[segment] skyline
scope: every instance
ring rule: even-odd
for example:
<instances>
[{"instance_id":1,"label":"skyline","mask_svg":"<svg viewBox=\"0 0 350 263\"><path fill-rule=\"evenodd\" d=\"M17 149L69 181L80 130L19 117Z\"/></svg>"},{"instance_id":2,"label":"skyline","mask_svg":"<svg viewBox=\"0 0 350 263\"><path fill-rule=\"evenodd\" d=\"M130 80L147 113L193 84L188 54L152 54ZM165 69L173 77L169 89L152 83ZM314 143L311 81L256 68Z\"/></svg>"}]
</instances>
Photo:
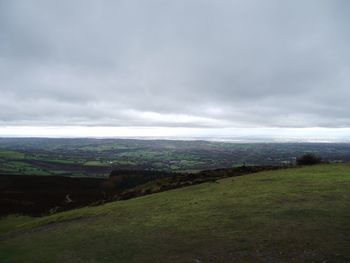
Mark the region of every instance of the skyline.
<instances>
[{"instance_id":1,"label":"skyline","mask_svg":"<svg viewBox=\"0 0 350 263\"><path fill-rule=\"evenodd\" d=\"M74 126L66 127L23 127L20 126L16 127L3 127L0 131L0 137L15 138L76 138L117 139L135 139L152 140L156 139L175 140L198 140L247 143L275 142L282 143L314 142L317 143L350 143L350 128L299 128L295 129L291 128L222 128L216 129L186 128L176 127L178 128L150 127L85 127Z\"/></svg>"}]
</instances>

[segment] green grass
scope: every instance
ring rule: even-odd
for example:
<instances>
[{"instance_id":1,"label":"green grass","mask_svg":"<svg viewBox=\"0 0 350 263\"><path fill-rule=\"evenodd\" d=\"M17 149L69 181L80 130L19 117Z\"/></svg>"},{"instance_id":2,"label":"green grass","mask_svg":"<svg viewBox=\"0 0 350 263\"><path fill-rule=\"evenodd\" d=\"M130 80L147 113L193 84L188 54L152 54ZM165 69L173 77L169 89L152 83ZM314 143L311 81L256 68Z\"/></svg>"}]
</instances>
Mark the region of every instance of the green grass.
<instances>
[{"instance_id":1,"label":"green grass","mask_svg":"<svg viewBox=\"0 0 350 263\"><path fill-rule=\"evenodd\" d=\"M110 166L111 164L106 162L98 161L88 161L84 163L84 166Z\"/></svg>"},{"instance_id":2,"label":"green grass","mask_svg":"<svg viewBox=\"0 0 350 263\"><path fill-rule=\"evenodd\" d=\"M25 154L19 152L7 150L4 150L0 149L0 158L11 159L23 159L25 156Z\"/></svg>"},{"instance_id":3,"label":"green grass","mask_svg":"<svg viewBox=\"0 0 350 263\"><path fill-rule=\"evenodd\" d=\"M50 173L36 166L25 162L19 161L12 161L10 162L2 162L0 165L0 170L5 173L12 174L35 175L49 175Z\"/></svg>"},{"instance_id":4,"label":"green grass","mask_svg":"<svg viewBox=\"0 0 350 263\"><path fill-rule=\"evenodd\" d=\"M74 164L79 163L71 160L53 159L50 159L42 158L42 161L50 162L51 163L66 164Z\"/></svg>"},{"instance_id":5,"label":"green grass","mask_svg":"<svg viewBox=\"0 0 350 263\"><path fill-rule=\"evenodd\" d=\"M336 165L325 165L265 172L221 180L217 183L207 183L119 202L110 203L102 206L79 209L40 218L14 217L3 218L0 223L0 262L123 262L324 262L350 262L350 165L338 164Z\"/></svg>"}]
</instances>

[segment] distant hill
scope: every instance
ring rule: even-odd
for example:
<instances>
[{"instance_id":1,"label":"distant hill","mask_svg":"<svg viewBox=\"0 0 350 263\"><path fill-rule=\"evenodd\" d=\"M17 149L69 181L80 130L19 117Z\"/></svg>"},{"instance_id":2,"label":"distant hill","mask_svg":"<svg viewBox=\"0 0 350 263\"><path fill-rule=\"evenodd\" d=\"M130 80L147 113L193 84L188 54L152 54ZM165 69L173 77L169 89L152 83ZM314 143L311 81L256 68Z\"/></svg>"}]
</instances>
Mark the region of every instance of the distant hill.
<instances>
[{"instance_id":1,"label":"distant hill","mask_svg":"<svg viewBox=\"0 0 350 263\"><path fill-rule=\"evenodd\" d=\"M155 140L109 139L96 139L78 138L74 139L56 138L0 138L0 174L12 174L53 176L57 175L77 177L91 177L106 178L112 170L141 170L188 173L221 168L238 167L244 165L256 166L267 165L294 165L297 158L307 153L316 155L329 162L350 162L350 143L233 143L201 141Z\"/></svg>"},{"instance_id":2,"label":"distant hill","mask_svg":"<svg viewBox=\"0 0 350 263\"><path fill-rule=\"evenodd\" d=\"M324 164L314 166L261 172L239 177L233 177L145 196L123 201L113 202L100 206L73 210L39 218L34 218L23 216L10 216L0 220L0 262L91 262L192 262L196 263L207 262L350 262L350 164Z\"/></svg>"}]
</instances>

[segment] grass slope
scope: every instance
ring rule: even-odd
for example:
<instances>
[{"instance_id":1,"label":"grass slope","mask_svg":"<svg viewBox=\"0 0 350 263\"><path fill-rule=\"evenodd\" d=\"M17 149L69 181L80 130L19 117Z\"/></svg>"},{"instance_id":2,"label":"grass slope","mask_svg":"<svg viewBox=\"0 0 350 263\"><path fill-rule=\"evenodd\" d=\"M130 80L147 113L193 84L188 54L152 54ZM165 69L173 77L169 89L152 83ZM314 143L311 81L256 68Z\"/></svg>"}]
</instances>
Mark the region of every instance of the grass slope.
<instances>
[{"instance_id":1,"label":"grass slope","mask_svg":"<svg viewBox=\"0 0 350 263\"><path fill-rule=\"evenodd\" d=\"M37 262L174 262L350 262L350 165L336 164L263 172L239 177L223 179L216 183L207 183L124 201L111 203L101 206L74 210L41 218L17 217L12 216L0 220L0 262Z\"/></svg>"}]
</instances>

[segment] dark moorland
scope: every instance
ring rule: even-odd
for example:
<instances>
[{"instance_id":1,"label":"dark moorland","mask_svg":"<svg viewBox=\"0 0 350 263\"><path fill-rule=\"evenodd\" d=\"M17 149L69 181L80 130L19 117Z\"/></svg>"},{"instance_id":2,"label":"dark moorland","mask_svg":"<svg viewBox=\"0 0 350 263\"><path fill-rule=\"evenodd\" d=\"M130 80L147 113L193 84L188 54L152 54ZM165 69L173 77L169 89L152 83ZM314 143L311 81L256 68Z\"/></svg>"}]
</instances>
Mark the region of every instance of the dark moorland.
<instances>
[{"instance_id":1,"label":"dark moorland","mask_svg":"<svg viewBox=\"0 0 350 263\"><path fill-rule=\"evenodd\" d=\"M89 205L99 205L109 201L123 200L182 187L208 182L215 182L219 179L253 173L266 170L274 170L280 168L276 166L247 166L227 169L208 170L197 173L180 174L151 171L132 171L128 170L124 171L117 170L112 172L109 178L91 178L56 176L38 176L16 175L0 175L0 216L15 214L21 214L33 216L40 216Z\"/></svg>"}]
</instances>

